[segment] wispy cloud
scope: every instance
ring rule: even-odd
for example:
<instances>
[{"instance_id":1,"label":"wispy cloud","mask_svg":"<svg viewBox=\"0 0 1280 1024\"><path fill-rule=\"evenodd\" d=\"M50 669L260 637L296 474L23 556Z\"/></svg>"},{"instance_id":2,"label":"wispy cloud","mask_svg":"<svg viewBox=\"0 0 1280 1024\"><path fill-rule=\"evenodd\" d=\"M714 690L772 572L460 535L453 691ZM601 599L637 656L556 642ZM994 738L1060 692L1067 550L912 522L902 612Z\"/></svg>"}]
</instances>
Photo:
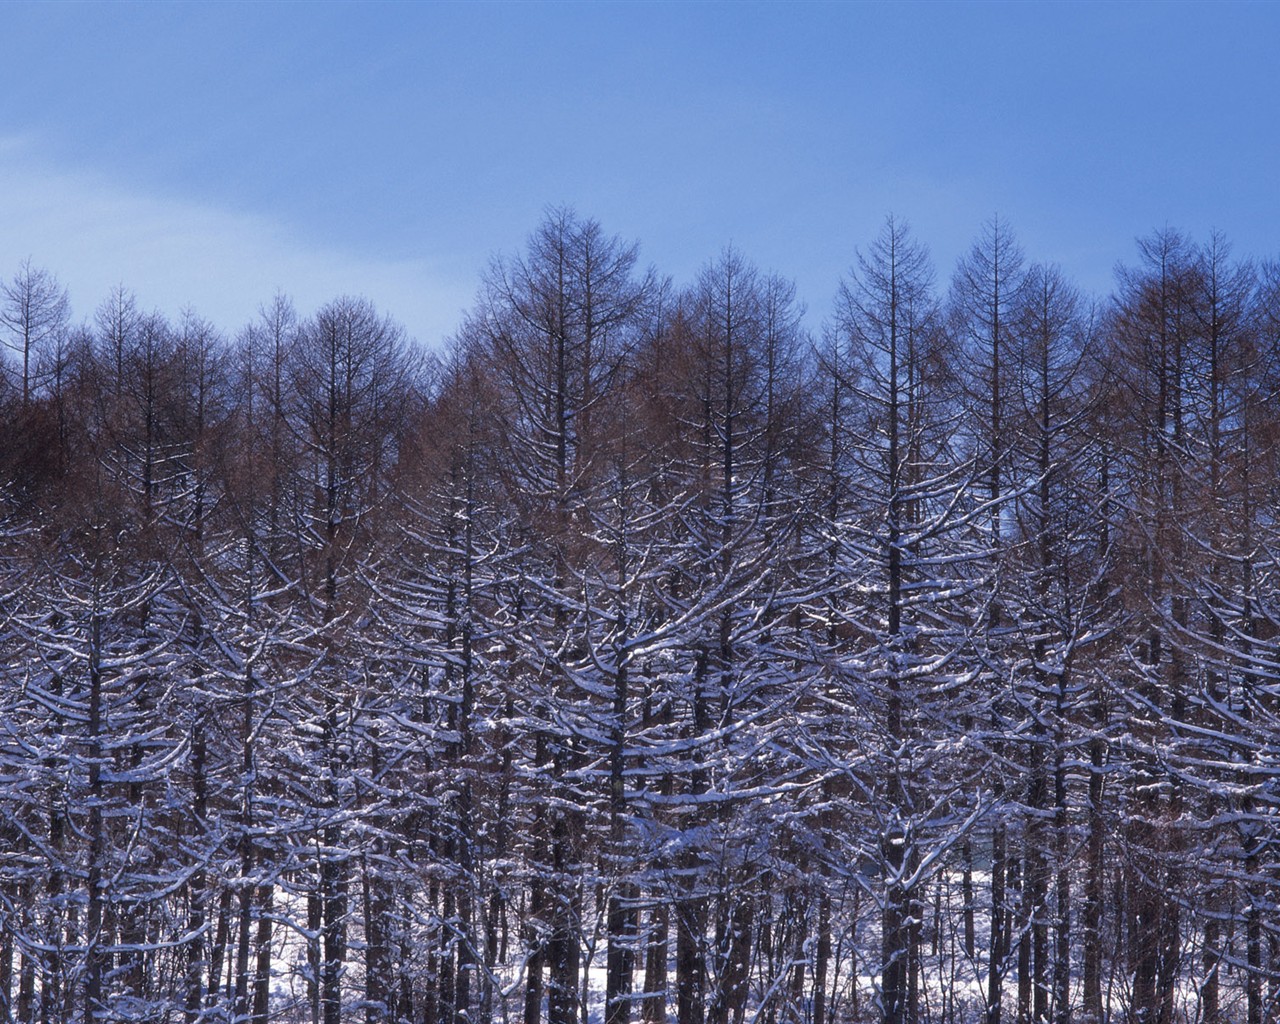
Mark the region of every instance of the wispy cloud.
<instances>
[{"instance_id":1,"label":"wispy cloud","mask_svg":"<svg viewBox=\"0 0 1280 1024\"><path fill-rule=\"evenodd\" d=\"M173 315L189 306L231 334L253 318L258 308L279 291L291 296L304 314L339 294L362 295L402 322L421 342L434 345L454 330L476 287L473 267L465 274L430 258L382 259L306 242L266 216L227 210L179 198L148 195L93 172L55 167L26 139L0 137L0 275L9 276L27 256L52 272L69 288L76 317L87 317L118 283L135 292L141 305Z\"/></svg>"}]
</instances>

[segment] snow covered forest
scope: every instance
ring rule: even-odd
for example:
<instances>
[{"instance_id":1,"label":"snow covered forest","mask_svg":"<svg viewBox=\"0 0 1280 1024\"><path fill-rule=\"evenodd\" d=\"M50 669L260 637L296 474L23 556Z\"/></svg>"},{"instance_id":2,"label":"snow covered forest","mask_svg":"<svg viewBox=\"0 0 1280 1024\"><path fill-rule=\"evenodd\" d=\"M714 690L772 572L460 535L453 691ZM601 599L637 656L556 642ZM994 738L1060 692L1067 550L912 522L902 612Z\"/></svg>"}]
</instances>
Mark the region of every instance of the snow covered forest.
<instances>
[{"instance_id":1,"label":"snow covered forest","mask_svg":"<svg viewBox=\"0 0 1280 1024\"><path fill-rule=\"evenodd\" d=\"M1280 264L1234 258L1227 241L1162 231L1140 240L1108 297L1085 297L1053 265L1030 262L1003 222L990 222L946 281L901 221L861 247L819 336L806 333L793 285L728 249L682 287L640 264L637 248L570 210L551 210L517 254L493 260L458 335L437 354L416 347L381 310L346 296L308 314L277 296L248 327L226 335L193 313L169 321L119 288L80 326L54 273L23 263L0 302L0 1018L17 1021L603 1024L1236 1023L1280 1021Z\"/></svg>"}]
</instances>

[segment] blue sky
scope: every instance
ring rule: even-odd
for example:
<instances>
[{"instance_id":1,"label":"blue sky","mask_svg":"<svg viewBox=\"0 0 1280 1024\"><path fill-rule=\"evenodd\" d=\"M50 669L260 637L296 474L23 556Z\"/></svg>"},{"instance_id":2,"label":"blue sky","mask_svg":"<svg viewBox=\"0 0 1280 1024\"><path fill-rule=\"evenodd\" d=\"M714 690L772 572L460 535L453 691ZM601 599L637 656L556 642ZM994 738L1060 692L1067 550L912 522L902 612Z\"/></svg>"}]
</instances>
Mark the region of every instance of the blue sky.
<instances>
[{"instance_id":1,"label":"blue sky","mask_svg":"<svg viewBox=\"0 0 1280 1024\"><path fill-rule=\"evenodd\" d=\"M339 293L364 294L430 344L454 330L490 255L519 248L548 205L566 204L641 245L642 258L684 283L729 242L762 267L795 279L816 331L841 277L890 212L907 220L934 254L941 282L992 213L1007 220L1031 258L1058 262L1086 291L1105 293L1116 262L1132 259L1134 237L1169 224L1198 237L1220 227L1242 255L1278 256L1280 244L1280 4L500 4L226 4L0 4L0 274L8 276L29 256L68 285L77 316L86 318L117 282L135 291L142 306L175 313L187 304L232 333L279 288L306 312Z\"/></svg>"}]
</instances>

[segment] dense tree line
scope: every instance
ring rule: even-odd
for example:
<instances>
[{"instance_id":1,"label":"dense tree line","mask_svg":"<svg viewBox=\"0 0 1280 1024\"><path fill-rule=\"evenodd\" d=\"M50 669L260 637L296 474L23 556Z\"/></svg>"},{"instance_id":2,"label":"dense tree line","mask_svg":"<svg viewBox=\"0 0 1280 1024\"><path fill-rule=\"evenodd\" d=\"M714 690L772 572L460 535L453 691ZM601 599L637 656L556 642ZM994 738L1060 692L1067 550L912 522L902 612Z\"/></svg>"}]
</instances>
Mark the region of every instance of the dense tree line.
<instances>
[{"instance_id":1,"label":"dense tree line","mask_svg":"<svg viewBox=\"0 0 1280 1024\"><path fill-rule=\"evenodd\" d=\"M307 317L279 296L233 338L198 317L148 314L121 288L78 326L55 276L25 262L0 294L0 803L0 1017L21 1022L216 1021L780 1024L971 1022L1263 1024L1280 1016L1280 264L1235 259L1221 236L1196 244L1169 230L1144 238L1105 302L1087 299L1053 265L1028 263L1004 222L989 222L944 287L907 227L894 219L857 256L819 338L807 335L793 285L728 248L684 288L640 266L637 248L567 210L551 210L518 254L493 260L457 337L428 354L363 299L339 298Z\"/></svg>"}]
</instances>

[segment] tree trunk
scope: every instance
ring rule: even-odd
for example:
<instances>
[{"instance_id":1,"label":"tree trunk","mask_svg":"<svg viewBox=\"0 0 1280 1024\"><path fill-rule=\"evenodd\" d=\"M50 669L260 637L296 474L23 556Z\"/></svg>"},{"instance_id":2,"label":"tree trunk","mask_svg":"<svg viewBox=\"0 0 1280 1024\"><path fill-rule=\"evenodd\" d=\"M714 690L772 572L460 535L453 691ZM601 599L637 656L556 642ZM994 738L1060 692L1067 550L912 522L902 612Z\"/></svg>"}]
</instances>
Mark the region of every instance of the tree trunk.
<instances>
[{"instance_id":1,"label":"tree trunk","mask_svg":"<svg viewBox=\"0 0 1280 1024\"><path fill-rule=\"evenodd\" d=\"M1082 918L1082 1007L1084 1019L1089 1024L1102 1024L1104 1017L1102 977L1103 947L1102 924L1105 883L1104 753L1104 741L1096 735L1090 742L1089 801L1087 851ZM1094 702L1100 713L1103 706L1101 694L1095 691ZM1095 723L1094 729L1101 728L1101 723Z\"/></svg>"},{"instance_id":2,"label":"tree trunk","mask_svg":"<svg viewBox=\"0 0 1280 1024\"><path fill-rule=\"evenodd\" d=\"M650 912L647 939L644 987L645 993L642 1010L643 1024L665 1024L667 1017L666 1009L667 997L667 970L669 927L669 905L664 902L656 902Z\"/></svg>"},{"instance_id":3,"label":"tree trunk","mask_svg":"<svg viewBox=\"0 0 1280 1024\"><path fill-rule=\"evenodd\" d=\"M818 923L817 948L814 963L814 984L812 1010L812 1024L827 1024L827 1006L826 999L829 968L832 952L832 936L830 895L823 889L818 896Z\"/></svg>"},{"instance_id":4,"label":"tree trunk","mask_svg":"<svg viewBox=\"0 0 1280 1024\"><path fill-rule=\"evenodd\" d=\"M525 927L527 947L525 996L523 1024L539 1024L541 1017L541 1009L543 993L543 972L545 952L544 942L540 926L540 916L544 911L544 892L542 882L536 878L530 881L530 899Z\"/></svg>"},{"instance_id":5,"label":"tree trunk","mask_svg":"<svg viewBox=\"0 0 1280 1024\"><path fill-rule=\"evenodd\" d=\"M256 939L257 957L254 991L252 1024L267 1024L269 1018L272 951L272 916L274 896L274 884L267 883L259 887L258 892L259 913L258 928Z\"/></svg>"},{"instance_id":6,"label":"tree trunk","mask_svg":"<svg viewBox=\"0 0 1280 1024\"><path fill-rule=\"evenodd\" d=\"M677 1024L704 1024L705 1014L706 963L703 950L707 923L707 903L705 898L689 894L677 904L676 992L677 998ZM683 866L690 877L690 885L697 884L692 881L696 868L696 856L691 853L684 858Z\"/></svg>"}]
</instances>

